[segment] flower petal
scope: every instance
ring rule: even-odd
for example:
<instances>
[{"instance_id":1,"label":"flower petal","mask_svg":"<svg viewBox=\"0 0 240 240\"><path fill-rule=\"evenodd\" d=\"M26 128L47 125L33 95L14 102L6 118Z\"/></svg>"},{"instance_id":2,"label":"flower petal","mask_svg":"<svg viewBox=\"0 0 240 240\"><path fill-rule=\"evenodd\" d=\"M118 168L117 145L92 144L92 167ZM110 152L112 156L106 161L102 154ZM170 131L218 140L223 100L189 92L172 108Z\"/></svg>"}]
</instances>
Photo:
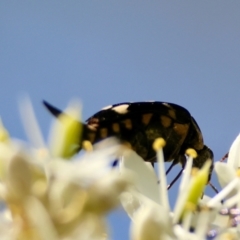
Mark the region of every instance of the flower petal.
<instances>
[{"instance_id":1,"label":"flower petal","mask_svg":"<svg viewBox=\"0 0 240 240\"><path fill-rule=\"evenodd\" d=\"M35 148L46 148L45 143L38 124L31 102L29 98L25 97L26 98L22 99L20 106L20 112L25 131L28 137L28 138Z\"/></svg>"},{"instance_id":2,"label":"flower petal","mask_svg":"<svg viewBox=\"0 0 240 240\"><path fill-rule=\"evenodd\" d=\"M138 211L134 222L131 227L131 239L136 240L149 240L168 239L169 236L173 237L172 227L170 223L169 218L168 211L156 204L146 204L142 209Z\"/></svg>"},{"instance_id":3,"label":"flower petal","mask_svg":"<svg viewBox=\"0 0 240 240\"><path fill-rule=\"evenodd\" d=\"M229 151L227 164L231 166L235 169L237 169L240 165L240 134L239 134L232 144Z\"/></svg>"},{"instance_id":4,"label":"flower petal","mask_svg":"<svg viewBox=\"0 0 240 240\"><path fill-rule=\"evenodd\" d=\"M134 222L137 211L141 208L142 204L138 194L133 190L129 190L127 191L122 193L120 197L120 200L124 209L132 221Z\"/></svg>"},{"instance_id":5,"label":"flower petal","mask_svg":"<svg viewBox=\"0 0 240 240\"><path fill-rule=\"evenodd\" d=\"M218 179L219 182L222 188L223 188L236 177L236 171L228 164L220 162L216 162L214 165L214 169L217 175Z\"/></svg>"},{"instance_id":6,"label":"flower petal","mask_svg":"<svg viewBox=\"0 0 240 240\"><path fill-rule=\"evenodd\" d=\"M5 128L2 122L1 117L0 119L0 142L7 143L8 143L10 139L9 136L8 132Z\"/></svg>"},{"instance_id":7,"label":"flower petal","mask_svg":"<svg viewBox=\"0 0 240 240\"><path fill-rule=\"evenodd\" d=\"M25 159L26 155L25 157L22 153L16 153L12 158L9 163L9 165L7 171L7 178L6 183L7 181L8 192L12 197L23 198L27 196L30 193L32 181L32 176L30 168L30 166L26 160Z\"/></svg>"},{"instance_id":8,"label":"flower petal","mask_svg":"<svg viewBox=\"0 0 240 240\"><path fill-rule=\"evenodd\" d=\"M158 191L158 183L157 185L158 180L156 175L152 168L149 168L141 157L134 152L130 150L125 150L124 152L124 156L122 161L120 164L120 168L122 172L124 169L128 169L134 172L135 173L135 185L136 187L142 194L151 199L157 203L160 201Z\"/></svg>"},{"instance_id":9,"label":"flower petal","mask_svg":"<svg viewBox=\"0 0 240 240\"><path fill-rule=\"evenodd\" d=\"M118 172L113 171L103 178L97 181L89 190L89 196L86 208L89 211L93 211L101 215L111 210L116 207L119 203L119 195L127 189L131 182L131 177L127 174L123 174L119 175Z\"/></svg>"},{"instance_id":10,"label":"flower petal","mask_svg":"<svg viewBox=\"0 0 240 240\"><path fill-rule=\"evenodd\" d=\"M217 204L219 204L222 200L228 196L231 191L237 187L238 187L239 181L239 180L236 176L229 184L216 195L207 203L207 205L209 208L213 208L217 206Z\"/></svg>"},{"instance_id":11,"label":"flower petal","mask_svg":"<svg viewBox=\"0 0 240 240\"><path fill-rule=\"evenodd\" d=\"M25 207L26 213L28 216L30 220L32 226L40 237L40 239L45 240L50 240L48 239L54 240L58 240L59 238L56 230L53 223L50 218L49 214L45 208L39 200L33 197L30 197L26 202Z\"/></svg>"}]
</instances>

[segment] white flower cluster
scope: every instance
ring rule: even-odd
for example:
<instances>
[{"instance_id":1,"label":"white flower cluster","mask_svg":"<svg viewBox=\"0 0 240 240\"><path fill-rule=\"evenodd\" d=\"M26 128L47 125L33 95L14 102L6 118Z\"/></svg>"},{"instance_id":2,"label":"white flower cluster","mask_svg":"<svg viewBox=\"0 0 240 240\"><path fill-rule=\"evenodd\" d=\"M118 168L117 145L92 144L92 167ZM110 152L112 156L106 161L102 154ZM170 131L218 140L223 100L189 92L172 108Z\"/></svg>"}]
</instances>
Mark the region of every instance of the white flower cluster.
<instances>
[{"instance_id":1,"label":"white flower cluster","mask_svg":"<svg viewBox=\"0 0 240 240\"><path fill-rule=\"evenodd\" d=\"M121 196L122 204L132 221L131 232L131 239L136 240L173 240L177 239L186 240L194 240L215 239L219 240L232 239L240 239L240 172L238 169L240 165L240 134L231 146L227 162L216 162L214 168L222 189L217 195L212 198L205 195L202 197L203 192L208 179L208 173L210 166L210 162L206 162L202 169L196 171L191 167L194 160L194 152L189 151L188 159L176 198L175 206L173 210L170 209L164 166L163 152L162 151L163 145L157 148L157 153L160 178L160 183L157 184L158 180L156 175L152 168L147 164L135 153L131 151L125 155L121 165L121 169L129 169L135 172L136 184Z\"/></svg>"},{"instance_id":2,"label":"white flower cluster","mask_svg":"<svg viewBox=\"0 0 240 240\"><path fill-rule=\"evenodd\" d=\"M22 107L23 120L31 146L10 138L4 127L0 123L0 240L99 240L108 239L108 229L105 218L107 213L121 204L132 221L130 235L131 240L167 240L240 239L240 173L238 169L240 165L240 136L235 140L229 152L228 161L224 163L220 162L215 163L214 169L218 177L222 190L213 198L203 195L208 179L208 174L211 163L207 161L201 170L192 169L195 153L191 148L187 153L188 159L176 197L175 209L170 208L164 165L163 150L165 144L163 139L158 139L154 145L157 155L160 181L150 163L144 162L136 153L119 145L113 138L103 141L92 148L91 144L84 142L83 146L87 151L82 157L74 156L77 150L82 129L78 123L80 119L80 111L79 104L71 104L67 110L67 114L60 117L60 121L56 121L51 131L49 145L45 144L38 127L30 102L26 102ZM112 161L121 155L123 156L120 162L120 171L111 167Z\"/></svg>"},{"instance_id":3,"label":"white flower cluster","mask_svg":"<svg viewBox=\"0 0 240 240\"><path fill-rule=\"evenodd\" d=\"M76 117L80 109L74 105L71 105L68 112L72 116L62 120L62 124L56 122L52 129L49 147L46 147L43 141L34 116L30 103L26 102L22 108L27 132L35 147L33 148L11 138L1 123L0 131L0 240L84 240L88 239L99 240L108 239L108 230L105 218L106 214L120 204L119 195L127 189L131 182L128 174L124 174L120 175L118 171L112 169L111 164L114 159L119 155L120 145L113 140L106 140L96 146L96 150L90 152L86 152L82 157L75 157L71 162L66 160L72 156L74 152L67 149L73 149L81 130L76 122L80 120Z\"/></svg>"}]
</instances>

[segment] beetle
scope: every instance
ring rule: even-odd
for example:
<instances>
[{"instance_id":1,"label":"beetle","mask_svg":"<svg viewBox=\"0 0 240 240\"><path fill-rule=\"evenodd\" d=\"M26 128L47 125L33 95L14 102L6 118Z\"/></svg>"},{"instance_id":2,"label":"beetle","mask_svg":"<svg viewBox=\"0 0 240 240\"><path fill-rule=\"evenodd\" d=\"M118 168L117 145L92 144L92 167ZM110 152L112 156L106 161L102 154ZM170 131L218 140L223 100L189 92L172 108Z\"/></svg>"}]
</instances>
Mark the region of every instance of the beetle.
<instances>
[{"instance_id":1,"label":"beetle","mask_svg":"<svg viewBox=\"0 0 240 240\"><path fill-rule=\"evenodd\" d=\"M211 149L204 145L202 133L197 123L188 110L176 104L163 102L154 101L152 102L125 102L112 105L105 107L87 119L85 124L84 124L82 136L78 136L81 139L80 146L83 140L88 140L93 144L108 137L115 136L124 142L127 142L135 152L145 160L152 163L156 162L156 152L153 150L152 145L155 139L160 137L166 140L166 145L163 150L165 161L172 161L172 166L167 170L167 174L175 164L180 163L183 170L186 162L186 157L185 153L188 148L194 148L198 155L193 162L193 167L201 168L207 160L211 160L212 162L209 175L209 180L210 180L213 167L213 153ZM45 101L43 101L46 108L57 118L63 112Z\"/></svg>"}]
</instances>

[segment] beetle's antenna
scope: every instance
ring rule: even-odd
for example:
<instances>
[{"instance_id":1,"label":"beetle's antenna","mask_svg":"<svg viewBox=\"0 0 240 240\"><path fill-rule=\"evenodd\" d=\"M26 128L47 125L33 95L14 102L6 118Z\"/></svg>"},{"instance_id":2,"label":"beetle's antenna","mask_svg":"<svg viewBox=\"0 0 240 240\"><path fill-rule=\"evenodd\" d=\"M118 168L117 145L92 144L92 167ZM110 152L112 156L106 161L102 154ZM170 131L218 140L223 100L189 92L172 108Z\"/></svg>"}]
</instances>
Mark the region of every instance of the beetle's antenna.
<instances>
[{"instance_id":1,"label":"beetle's antenna","mask_svg":"<svg viewBox=\"0 0 240 240\"><path fill-rule=\"evenodd\" d=\"M63 112L50 104L44 100L43 99L43 103L44 105L52 115L56 117L56 118L63 113Z\"/></svg>"},{"instance_id":2,"label":"beetle's antenna","mask_svg":"<svg viewBox=\"0 0 240 240\"><path fill-rule=\"evenodd\" d=\"M217 195L219 192L215 186L210 182L208 184L213 190Z\"/></svg>"},{"instance_id":3,"label":"beetle's antenna","mask_svg":"<svg viewBox=\"0 0 240 240\"><path fill-rule=\"evenodd\" d=\"M183 167L178 174L168 186L167 190L168 189L169 190L177 180L178 180L182 173L184 169Z\"/></svg>"},{"instance_id":4,"label":"beetle's antenna","mask_svg":"<svg viewBox=\"0 0 240 240\"><path fill-rule=\"evenodd\" d=\"M222 162L227 158L228 158L228 153L227 153L222 157L223 158L219 161Z\"/></svg>"}]
</instances>

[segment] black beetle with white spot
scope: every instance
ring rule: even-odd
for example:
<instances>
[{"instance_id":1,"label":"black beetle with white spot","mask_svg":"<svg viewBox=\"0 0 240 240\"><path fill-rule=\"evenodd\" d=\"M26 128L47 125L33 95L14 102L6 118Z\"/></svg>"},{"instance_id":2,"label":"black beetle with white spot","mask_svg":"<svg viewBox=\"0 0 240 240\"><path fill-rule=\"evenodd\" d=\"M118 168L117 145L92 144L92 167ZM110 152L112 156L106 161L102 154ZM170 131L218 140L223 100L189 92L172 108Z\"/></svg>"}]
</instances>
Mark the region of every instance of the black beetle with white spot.
<instances>
[{"instance_id":1,"label":"black beetle with white spot","mask_svg":"<svg viewBox=\"0 0 240 240\"><path fill-rule=\"evenodd\" d=\"M158 102L152 102L128 102L107 106L86 120L86 123L78 123L84 125L83 129L82 136L79 136L79 150L81 149L83 141L89 141L93 144L108 137L115 136L123 142L128 144L134 151L146 161L150 161L153 165L156 160L156 153L152 147L154 140L160 137L166 141L166 146L163 148L165 161L174 161L166 173L168 173L173 166L178 163L182 164L183 169L184 168L186 161L185 151L189 148L193 148L197 152L197 156L193 162L193 167L201 168L206 161L209 160L213 161L213 152L204 144L202 134L198 125L195 120L186 109L178 105L172 103ZM63 112L45 101L44 104L51 113L57 118ZM213 164L212 164L209 175L209 180L210 180Z\"/></svg>"}]
</instances>

